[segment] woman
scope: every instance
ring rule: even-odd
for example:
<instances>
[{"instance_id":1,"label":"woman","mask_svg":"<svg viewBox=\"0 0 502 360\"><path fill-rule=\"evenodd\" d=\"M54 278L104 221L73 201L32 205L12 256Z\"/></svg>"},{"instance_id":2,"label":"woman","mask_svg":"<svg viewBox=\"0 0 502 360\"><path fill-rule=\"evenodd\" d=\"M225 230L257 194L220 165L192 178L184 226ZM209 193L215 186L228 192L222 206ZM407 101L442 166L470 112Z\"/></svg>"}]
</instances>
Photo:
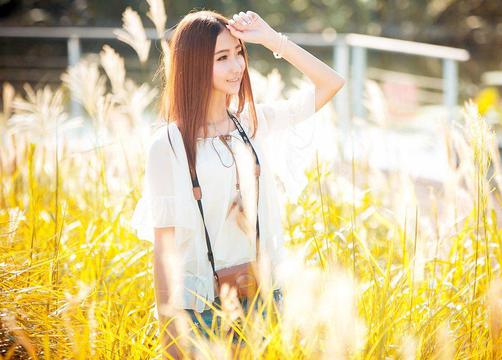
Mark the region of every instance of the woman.
<instances>
[{"instance_id":1,"label":"woman","mask_svg":"<svg viewBox=\"0 0 502 360\"><path fill-rule=\"evenodd\" d=\"M172 316L174 309L186 309L196 324L200 315L204 321L211 322L211 304L218 304L218 272L236 265L254 261L257 255L267 260L272 271L270 281L276 300L280 294L280 284L275 271L284 254L280 212L274 181L267 163L267 151L264 141L275 133L311 116L330 100L344 86L345 80L331 68L272 28L254 11L236 13L231 20L213 11L200 11L187 14L177 26L171 39L168 77L163 93L163 117L168 121L153 136L149 147L145 173L145 189L133 216L133 226L139 231L137 236L154 241L154 274L157 309L162 325ZM285 59L310 79L313 86L308 86L289 99L265 104L254 104L248 69L246 42L260 44L273 52L275 57ZM171 321L163 338L168 345L176 330ZM180 355L174 345L167 350L174 355Z\"/></svg>"}]
</instances>

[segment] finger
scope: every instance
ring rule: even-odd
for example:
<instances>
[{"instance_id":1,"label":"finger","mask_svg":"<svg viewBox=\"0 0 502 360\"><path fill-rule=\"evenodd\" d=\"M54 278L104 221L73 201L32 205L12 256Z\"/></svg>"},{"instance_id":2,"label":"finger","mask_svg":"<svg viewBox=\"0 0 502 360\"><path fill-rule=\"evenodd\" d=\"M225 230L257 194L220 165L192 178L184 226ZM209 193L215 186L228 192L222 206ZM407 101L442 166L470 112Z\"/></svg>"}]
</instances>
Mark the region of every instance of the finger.
<instances>
[{"instance_id":1,"label":"finger","mask_svg":"<svg viewBox=\"0 0 502 360\"><path fill-rule=\"evenodd\" d=\"M233 19L229 19L231 20L228 20L228 24L235 28L235 29L239 29L239 30L243 27L240 23Z\"/></svg>"},{"instance_id":2,"label":"finger","mask_svg":"<svg viewBox=\"0 0 502 360\"><path fill-rule=\"evenodd\" d=\"M240 12L239 15L241 19L244 23L246 25L252 24L251 23L251 21L248 16L245 12Z\"/></svg>"},{"instance_id":3,"label":"finger","mask_svg":"<svg viewBox=\"0 0 502 360\"><path fill-rule=\"evenodd\" d=\"M240 14L235 14L233 17L233 18L237 24L238 24L242 27L247 25L245 20L243 20Z\"/></svg>"},{"instance_id":4,"label":"finger","mask_svg":"<svg viewBox=\"0 0 502 360\"><path fill-rule=\"evenodd\" d=\"M250 10L245 13L251 18L253 22L257 20L259 17L259 15L258 14Z\"/></svg>"},{"instance_id":5,"label":"finger","mask_svg":"<svg viewBox=\"0 0 502 360\"><path fill-rule=\"evenodd\" d=\"M228 22L230 23L231 21L231 25L235 27L240 30L244 27L243 26L241 22L241 20L238 14L234 14L232 18L233 19Z\"/></svg>"},{"instance_id":6,"label":"finger","mask_svg":"<svg viewBox=\"0 0 502 360\"><path fill-rule=\"evenodd\" d=\"M253 20L251 16L246 13L243 13L242 18L243 18L247 21L248 25L252 24L253 22Z\"/></svg>"}]
</instances>

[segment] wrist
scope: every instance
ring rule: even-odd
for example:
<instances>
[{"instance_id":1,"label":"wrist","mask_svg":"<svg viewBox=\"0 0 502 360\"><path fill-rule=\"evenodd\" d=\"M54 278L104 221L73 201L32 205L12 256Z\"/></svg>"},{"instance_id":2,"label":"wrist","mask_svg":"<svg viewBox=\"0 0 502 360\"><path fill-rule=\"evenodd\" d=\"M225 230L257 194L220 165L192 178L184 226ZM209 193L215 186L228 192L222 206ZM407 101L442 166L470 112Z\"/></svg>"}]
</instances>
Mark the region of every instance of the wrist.
<instances>
[{"instance_id":1,"label":"wrist","mask_svg":"<svg viewBox=\"0 0 502 360\"><path fill-rule=\"evenodd\" d=\"M281 36L278 31L273 31L272 35L268 37L267 38L267 42L263 44L266 48L273 52L277 52L279 49L281 42Z\"/></svg>"},{"instance_id":2,"label":"wrist","mask_svg":"<svg viewBox=\"0 0 502 360\"><path fill-rule=\"evenodd\" d=\"M273 54L276 59L281 59L283 56L286 50L288 41L288 37L286 35L279 33L278 32L279 41L279 45L274 48L276 49L272 50Z\"/></svg>"}]
</instances>

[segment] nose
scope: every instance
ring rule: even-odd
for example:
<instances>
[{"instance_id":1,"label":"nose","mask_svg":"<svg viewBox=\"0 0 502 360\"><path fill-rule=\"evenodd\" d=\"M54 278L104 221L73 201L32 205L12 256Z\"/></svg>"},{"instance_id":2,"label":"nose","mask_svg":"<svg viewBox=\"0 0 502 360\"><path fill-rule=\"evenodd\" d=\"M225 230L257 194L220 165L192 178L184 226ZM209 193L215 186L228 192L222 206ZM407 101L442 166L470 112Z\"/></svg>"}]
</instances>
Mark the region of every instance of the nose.
<instances>
[{"instance_id":1,"label":"nose","mask_svg":"<svg viewBox=\"0 0 502 360\"><path fill-rule=\"evenodd\" d=\"M241 60L241 57L236 57L232 62L232 69L234 73L238 73L239 74L243 72L243 69L245 65L243 60Z\"/></svg>"}]
</instances>

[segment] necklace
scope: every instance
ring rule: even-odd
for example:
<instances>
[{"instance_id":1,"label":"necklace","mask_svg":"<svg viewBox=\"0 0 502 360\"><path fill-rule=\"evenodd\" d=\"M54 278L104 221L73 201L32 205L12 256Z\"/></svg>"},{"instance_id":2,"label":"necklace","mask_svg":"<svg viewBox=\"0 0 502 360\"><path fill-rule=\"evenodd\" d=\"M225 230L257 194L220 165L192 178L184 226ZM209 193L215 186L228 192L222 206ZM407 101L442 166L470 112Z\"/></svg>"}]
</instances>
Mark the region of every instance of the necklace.
<instances>
[{"instance_id":1,"label":"necklace","mask_svg":"<svg viewBox=\"0 0 502 360\"><path fill-rule=\"evenodd\" d=\"M220 162L224 167L229 168L235 164L235 159L233 155L232 151L226 141L230 140L231 136L229 133L230 129L230 123L229 118L227 112L226 122L227 120L227 130L225 134L220 134L217 130L215 125L211 122L208 124L213 127L215 135L211 137L211 144L218 157L220 161ZM217 138L219 138L221 142L225 145L230 152L232 156L232 162L229 164L225 164L219 152L216 148L214 142ZM219 122L226 121L224 120L223 120Z\"/></svg>"},{"instance_id":2,"label":"necklace","mask_svg":"<svg viewBox=\"0 0 502 360\"><path fill-rule=\"evenodd\" d=\"M228 136L224 135L220 135L211 138L211 144L214 150L218 157L220 162L224 167L228 168L232 167L235 163L235 158L233 153L227 142L228 138ZM232 157L232 161L231 163L227 165L223 160L220 154L220 153L216 148L215 143L214 145L215 139L219 138L220 140L230 152Z\"/></svg>"}]
</instances>

